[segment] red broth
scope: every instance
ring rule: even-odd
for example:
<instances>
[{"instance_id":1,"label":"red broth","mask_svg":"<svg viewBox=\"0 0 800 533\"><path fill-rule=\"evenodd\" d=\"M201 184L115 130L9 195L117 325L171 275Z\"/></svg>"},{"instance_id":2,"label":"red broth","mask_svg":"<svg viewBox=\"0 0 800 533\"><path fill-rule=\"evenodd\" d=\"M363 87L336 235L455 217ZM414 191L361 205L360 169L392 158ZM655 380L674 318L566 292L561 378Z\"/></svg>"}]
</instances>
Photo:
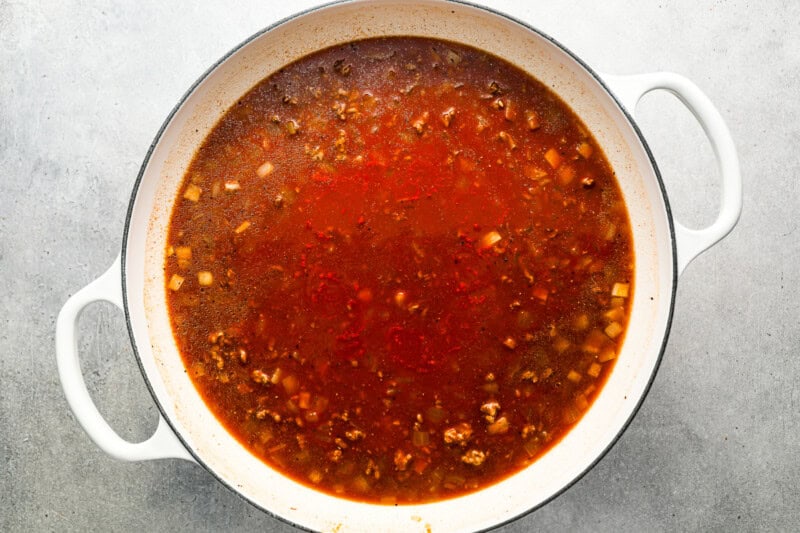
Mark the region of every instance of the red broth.
<instances>
[{"instance_id":1,"label":"red broth","mask_svg":"<svg viewBox=\"0 0 800 533\"><path fill-rule=\"evenodd\" d=\"M612 169L586 127L553 92L511 64L478 50L443 41L402 37L358 41L311 54L267 77L230 108L203 143L187 171L172 214L165 260L167 298L174 335L192 381L220 422L252 453L296 481L341 497L388 504L433 501L457 496L499 481L536 460L568 432L593 402L612 368L627 325L632 293L633 248L627 211Z\"/></svg>"}]
</instances>

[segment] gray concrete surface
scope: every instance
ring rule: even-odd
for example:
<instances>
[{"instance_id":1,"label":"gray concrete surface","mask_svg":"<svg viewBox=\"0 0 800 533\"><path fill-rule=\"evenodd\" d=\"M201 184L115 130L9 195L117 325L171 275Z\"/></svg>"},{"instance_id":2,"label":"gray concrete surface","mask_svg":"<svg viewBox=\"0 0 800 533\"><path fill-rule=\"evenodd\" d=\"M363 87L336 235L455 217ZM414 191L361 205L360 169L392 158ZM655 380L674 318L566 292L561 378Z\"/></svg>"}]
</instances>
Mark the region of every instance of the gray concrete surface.
<instances>
[{"instance_id":1,"label":"gray concrete surface","mask_svg":"<svg viewBox=\"0 0 800 533\"><path fill-rule=\"evenodd\" d=\"M800 167L800 4L788 0L759 2L695 0L664 2L557 0L526 5L508 0L491 3L550 33L599 70L618 74L668 70L685 74L703 88L725 116L740 149L746 202L739 226L730 237L692 264L680 281L672 336L661 368L642 409L620 441L593 470L561 497L502 531L710 531L797 530L800 526L800 353L800 232L798 226ZM54 319L67 297L101 273L118 253L130 188L147 148L163 119L188 86L218 57L258 29L305 6L308 2L217 2L199 6L192 2L23 2L0 0L0 521L1 531L291 531L290 527L251 507L197 466L174 460L127 464L108 458L90 442L68 409L57 378L54 354ZM80 329L83 369L93 397L116 430L129 439L143 439L153 430L158 415L135 365L121 313L107 305L96 305L85 314ZM639 107L640 122L658 158L677 217L691 226L712 221L720 192L711 150L687 111L666 94L648 96Z\"/></svg>"}]
</instances>

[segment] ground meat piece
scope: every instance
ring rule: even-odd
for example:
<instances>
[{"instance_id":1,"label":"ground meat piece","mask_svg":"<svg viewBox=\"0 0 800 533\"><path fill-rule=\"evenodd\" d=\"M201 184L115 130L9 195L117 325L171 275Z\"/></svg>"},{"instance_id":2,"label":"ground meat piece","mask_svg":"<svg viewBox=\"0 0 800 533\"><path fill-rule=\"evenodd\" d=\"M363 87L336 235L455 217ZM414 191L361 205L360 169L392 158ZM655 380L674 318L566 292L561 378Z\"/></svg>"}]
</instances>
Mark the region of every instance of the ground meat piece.
<instances>
[{"instance_id":1,"label":"ground meat piece","mask_svg":"<svg viewBox=\"0 0 800 533\"><path fill-rule=\"evenodd\" d=\"M463 463L469 464L475 466L480 466L485 460L487 455L483 452L475 449L471 449L463 455L461 459Z\"/></svg>"},{"instance_id":2,"label":"ground meat piece","mask_svg":"<svg viewBox=\"0 0 800 533\"><path fill-rule=\"evenodd\" d=\"M531 436L536 432L536 427L532 425L528 424L526 424L522 429L521 431L521 435L523 439L527 439Z\"/></svg>"},{"instance_id":3,"label":"ground meat piece","mask_svg":"<svg viewBox=\"0 0 800 533\"><path fill-rule=\"evenodd\" d=\"M444 442L447 444L458 444L462 446L465 446L471 437L473 432L473 430L470 424L465 422L463 422L444 430Z\"/></svg>"},{"instance_id":4,"label":"ground meat piece","mask_svg":"<svg viewBox=\"0 0 800 533\"><path fill-rule=\"evenodd\" d=\"M485 419L490 423L492 423L495 421L495 417L500 408L500 403L494 400L490 400L483 404L480 409L482 413L486 415Z\"/></svg>"},{"instance_id":5,"label":"ground meat piece","mask_svg":"<svg viewBox=\"0 0 800 533\"><path fill-rule=\"evenodd\" d=\"M369 459L365 471L365 475L374 477L376 480L380 479L380 471L377 464L373 459Z\"/></svg>"},{"instance_id":6,"label":"ground meat piece","mask_svg":"<svg viewBox=\"0 0 800 533\"><path fill-rule=\"evenodd\" d=\"M335 463L338 463L341 459L343 454L341 450L340 449L337 449L333 450L327 454L329 460Z\"/></svg>"},{"instance_id":7,"label":"ground meat piece","mask_svg":"<svg viewBox=\"0 0 800 533\"><path fill-rule=\"evenodd\" d=\"M252 371L251 376L252 380L257 383L262 384L269 384L270 382L269 376L261 370L256 369Z\"/></svg>"},{"instance_id":8,"label":"ground meat piece","mask_svg":"<svg viewBox=\"0 0 800 533\"><path fill-rule=\"evenodd\" d=\"M396 450L394 457L394 462L395 466L398 471L405 471L407 466L409 462L412 458L412 455L406 453L401 450Z\"/></svg>"},{"instance_id":9,"label":"ground meat piece","mask_svg":"<svg viewBox=\"0 0 800 533\"><path fill-rule=\"evenodd\" d=\"M348 440L352 441L356 441L365 438L366 434L362 431L357 429L352 429L354 430L348 430L345 434Z\"/></svg>"},{"instance_id":10,"label":"ground meat piece","mask_svg":"<svg viewBox=\"0 0 800 533\"><path fill-rule=\"evenodd\" d=\"M269 417L270 418L277 423L281 421L281 415L278 413L268 409L261 409L255 413L256 419L263 420Z\"/></svg>"}]
</instances>

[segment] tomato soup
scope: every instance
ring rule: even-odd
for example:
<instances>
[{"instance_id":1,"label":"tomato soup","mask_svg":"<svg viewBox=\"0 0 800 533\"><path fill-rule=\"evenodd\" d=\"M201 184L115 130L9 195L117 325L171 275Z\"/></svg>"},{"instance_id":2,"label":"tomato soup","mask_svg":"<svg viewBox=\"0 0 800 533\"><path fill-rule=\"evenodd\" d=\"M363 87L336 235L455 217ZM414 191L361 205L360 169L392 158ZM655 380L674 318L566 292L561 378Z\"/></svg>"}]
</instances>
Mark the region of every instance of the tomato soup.
<instances>
[{"instance_id":1,"label":"tomato soup","mask_svg":"<svg viewBox=\"0 0 800 533\"><path fill-rule=\"evenodd\" d=\"M488 53L453 43L422 38L398 37L357 41L311 54L269 75L230 108L198 149L174 204L165 254L165 280L173 333L192 381L220 422L255 456L299 482L340 497L385 504L417 503L456 497L496 482L529 465L563 437L591 405L613 367L627 326L633 293L633 245L627 211L613 171L590 132L558 96L527 73Z\"/></svg>"}]
</instances>

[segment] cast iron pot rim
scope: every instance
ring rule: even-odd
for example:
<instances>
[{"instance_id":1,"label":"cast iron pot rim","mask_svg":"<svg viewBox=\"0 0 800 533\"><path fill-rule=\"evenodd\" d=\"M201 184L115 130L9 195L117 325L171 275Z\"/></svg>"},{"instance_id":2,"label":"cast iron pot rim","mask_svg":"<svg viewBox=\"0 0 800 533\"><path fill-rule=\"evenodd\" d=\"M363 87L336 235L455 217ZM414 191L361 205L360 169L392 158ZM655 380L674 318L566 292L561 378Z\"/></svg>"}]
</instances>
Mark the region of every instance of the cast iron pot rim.
<instances>
[{"instance_id":1,"label":"cast iron pot rim","mask_svg":"<svg viewBox=\"0 0 800 533\"><path fill-rule=\"evenodd\" d=\"M641 407L650 390L663 358L672 324L678 276L676 239L672 212L662 177L648 144L634 119L598 74L568 48L544 32L517 18L486 6L478 5L466 0L444 0L449 3L471 7L514 22L556 46L589 73L600 85L616 104L634 130L653 168L667 215L672 251L672 280L668 311L663 338L655 364L644 390L626 421L612 440L585 469L552 495L525 511L480 531L490 531L515 521L541 508L568 490L599 463L624 434ZM275 28L289 21L335 5L351 3L359 0L335 0L296 13L275 22L250 36L226 53L206 70L189 88L182 96L165 119L148 149L133 186L124 225L121 253L121 277L123 304L126 324L135 358L148 390L160 413L175 435L194 459L200 465L222 484L243 500L270 516L296 528L306 531L314 531L274 512L249 499L215 472L187 442L166 413L153 388L138 351L132 326L126 286L127 250L128 237L133 211L139 188L153 152L173 117L199 85L221 64L249 43Z\"/></svg>"}]
</instances>

